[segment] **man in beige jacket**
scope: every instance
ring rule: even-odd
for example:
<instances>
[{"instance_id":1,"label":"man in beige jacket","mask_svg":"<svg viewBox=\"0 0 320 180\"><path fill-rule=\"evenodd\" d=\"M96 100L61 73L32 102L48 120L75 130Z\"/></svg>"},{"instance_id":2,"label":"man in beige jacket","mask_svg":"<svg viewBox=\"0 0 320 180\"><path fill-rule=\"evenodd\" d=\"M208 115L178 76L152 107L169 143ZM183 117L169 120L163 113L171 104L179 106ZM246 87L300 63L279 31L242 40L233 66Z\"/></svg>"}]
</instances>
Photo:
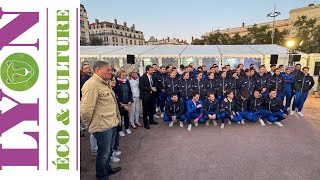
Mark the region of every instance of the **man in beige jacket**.
<instances>
[{"instance_id":1,"label":"man in beige jacket","mask_svg":"<svg viewBox=\"0 0 320 180\"><path fill-rule=\"evenodd\" d=\"M96 176L98 180L103 179L107 179L109 175L113 174L121 170L121 167L113 168L109 165L113 146L114 146L117 130L116 130L120 120L120 115L115 95L112 89L110 79L112 74L112 70L111 66L108 62L102 61L98 61L94 64L93 69L95 74L83 85L82 92L81 109L80 111L81 115L81 119L85 125L88 130L88 132L93 134L97 141L98 148L98 152L96 160Z\"/></svg>"}]
</instances>

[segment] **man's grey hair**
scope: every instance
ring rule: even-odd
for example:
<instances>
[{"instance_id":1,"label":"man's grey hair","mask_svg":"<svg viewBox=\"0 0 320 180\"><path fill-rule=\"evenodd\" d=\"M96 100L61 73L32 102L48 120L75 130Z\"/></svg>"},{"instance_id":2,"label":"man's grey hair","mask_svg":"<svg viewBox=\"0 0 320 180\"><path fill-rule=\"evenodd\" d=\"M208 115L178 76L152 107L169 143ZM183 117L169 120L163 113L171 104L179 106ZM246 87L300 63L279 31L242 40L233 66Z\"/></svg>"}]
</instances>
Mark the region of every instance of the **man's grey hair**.
<instances>
[{"instance_id":1,"label":"man's grey hair","mask_svg":"<svg viewBox=\"0 0 320 180\"><path fill-rule=\"evenodd\" d=\"M94 72L95 72L100 69L104 66L108 66L111 64L109 62L105 61L96 61L93 66L93 68Z\"/></svg>"}]
</instances>

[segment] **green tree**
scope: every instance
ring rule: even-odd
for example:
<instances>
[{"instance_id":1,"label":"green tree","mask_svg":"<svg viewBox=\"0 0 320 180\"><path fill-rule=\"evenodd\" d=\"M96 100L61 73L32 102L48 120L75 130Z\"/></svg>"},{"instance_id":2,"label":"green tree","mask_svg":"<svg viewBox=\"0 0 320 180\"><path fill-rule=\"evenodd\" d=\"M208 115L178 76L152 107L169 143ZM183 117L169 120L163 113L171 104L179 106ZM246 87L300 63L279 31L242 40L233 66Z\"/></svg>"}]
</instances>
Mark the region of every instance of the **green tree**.
<instances>
[{"instance_id":1,"label":"green tree","mask_svg":"<svg viewBox=\"0 0 320 180\"><path fill-rule=\"evenodd\" d=\"M205 45L205 40L203 36L202 35L201 39L195 38L197 39L195 39L190 43L193 45Z\"/></svg>"},{"instance_id":2,"label":"green tree","mask_svg":"<svg viewBox=\"0 0 320 180\"><path fill-rule=\"evenodd\" d=\"M80 40L80 46L84 46L88 45L85 38L81 37Z\"/></svg>"},{"instance_id":3,"label":"green tree","mask_svg":"<svg viewBox=\"0 0 320 180\"><path fill-rule=\"evenodd\" d=\"M264 25L259 27L255 24L251 27L248 27L247 29L249 33L248 32L248 36L252 39L252 44L271 44L271 31L269 34L267 30L269 28L268 25Z\"/></svg>"},{"instance_id":4,"label":"green tree","mask_svg":"<svg viewBox=\"0 0 320 180\"><path fill-rule=\"evenodd\" d=\"M286 30L280 31L276 28L275 27L274 40L274 44L279 44L277 45L285 46L286 38L289 32L289 31L285 29ZM271 38L271 35L272 31L270 31L270 33L269 32L268 30L268 34L270 34L270 35Z\"/></svg>"},{"instance_id":5,"label":"green tree","mask_svg":"<svg viewBox=\"0 0 320 180\"><path fill-rule=\"evenodd\" d=\"M97 37L90 37L90 45L93 46L101 46L103 44L103 40Z\"/></svg>"},{"instance_id":6,"label":"green tree","mask_svg":"<svg viewBox=\"0 0 320 180\"><path fill-rule=\"evenodd\" d=\"M220 32L216 32L216 33L211 34L205 39L206 43L207 44L212 45L216 45L221 44L219 39L221 35L221 34Z\"/></svg>"},{"instance_id":7,"label":"green tree","mask_svg":"<svg viewBox=\"0 0 320 180\"><path fill-rule=\"evenodd\" d=\"M226 45L230 44L231 40L230 36L227 34L223 34L219 32L215 32L217 33L213 33L208 36L209 37L204 37L205 43L211 45L219 45L223 44Z\"/></svg>"},{"instance_id":8,"label":"green tree","mask_svg":"<svg viewBox=\"0 0 320 180\"><path fill-rule=\"evenodd\" d=\"M241 34L237 33L232 37L230 39L230 44L234 45L238 45L245 44L243 38L239 35Z\"/></svg>"},{"instance_id":9,"label":"green tree","mask_svg":"<svg viewBox=\"0 0 320 180\"><path fill-rule=\"evenodd\" d=\"M297 30L297 32L294 38L297 42L297 44L303 41L303 45L296 47L299 50L306 53L319 53L320 51L320 31L319 33L320 25L316 26L316 19L308 19L307 16L300 16L296 22L294 22L294 26Z\"/></svg>"},{"instance_id":10,"label":"green tree","mask_svg":"<svg viewBox=\"0 0 320 180\"><path fill-rule=\"evenodd\" d=\"M267 30L269 29L269 25L265 25L258 27L255 23L252 27L248 27L247 30L249 31L248 36L251 40L250 44L270 44L272 43L272 39L271 34L272 36L272 30ZM283 45L284 45L285 39L288 33L288 31L286 30L280 31L276 28L275 27L274 34L274 44Z\"/></svg>"},{"instance_id":11,"label":"green tree","mask_svg":"<svg viewBox=\"0 0 320 180\"><path fill-rule=\"evenodd\" d=\"M312 53L320 53L320 26L318 25L315 29L313 33L313 42L315 43L314 50L313 49Z\"/></svg>"},{"instance_id":12,"label":"green tree","mask_svg":"<svg viewBox=\"0 0 320 180\"><path fill-rule=\"evenodd\" d=\"M229 45L231 42L231 38L228 34L224 33L226 34L221 34L219 38L219 43L223 45Z\"/></svg>"}]
</instances>

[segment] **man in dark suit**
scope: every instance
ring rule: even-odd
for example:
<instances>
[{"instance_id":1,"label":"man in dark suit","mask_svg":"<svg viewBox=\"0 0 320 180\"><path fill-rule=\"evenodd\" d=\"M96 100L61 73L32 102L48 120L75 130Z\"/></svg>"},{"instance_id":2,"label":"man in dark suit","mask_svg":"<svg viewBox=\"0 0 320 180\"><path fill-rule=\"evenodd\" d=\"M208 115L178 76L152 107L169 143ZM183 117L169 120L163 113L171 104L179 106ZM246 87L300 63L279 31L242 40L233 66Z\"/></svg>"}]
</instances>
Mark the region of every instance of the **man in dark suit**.
<instances>
[{"instance_id":1,"label":"man in dark suit","mask_svg":"<svg viewBox=\"0 0 320 180\"><path fill-rule=\"evenodd\" d=\"M146 73L142 75L139 79L140 97L142 101L143 111L143 116L144 126L146 129L150 129L149 123L150 124L157 124L159 123L153 120L154 105L153 107L154 101L154 95L156 95L157 88L158 89L159 89L157 81L155 77L153 74L154 71L152 66L147 64L146 69Z\"/></svg>"}]
</instances>

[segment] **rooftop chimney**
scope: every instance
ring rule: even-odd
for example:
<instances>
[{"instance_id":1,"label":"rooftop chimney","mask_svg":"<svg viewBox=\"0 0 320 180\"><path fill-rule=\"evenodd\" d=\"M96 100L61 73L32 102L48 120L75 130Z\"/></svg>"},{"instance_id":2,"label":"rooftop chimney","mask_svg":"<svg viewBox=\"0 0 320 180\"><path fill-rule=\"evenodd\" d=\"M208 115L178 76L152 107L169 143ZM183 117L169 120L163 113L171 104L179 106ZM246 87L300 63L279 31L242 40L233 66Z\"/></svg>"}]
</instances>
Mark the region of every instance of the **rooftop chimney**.
<instances>
[{"instance_id":1,"label":"rooftop chimney","mask_svg":"<svg viewBox=\"0 0 320 180\"><path fill-rule=\"evenodd\" d=\"M194 37L192 35L192 41L194 41Z\"/></svg>"},{"instance_id":2,"label":"rooftop chimney","mask_svg":"<svg viewBox=\"0 0 320 180\"><path fill-rule=\"evenodd\" d=\"M132 27L133 30L135 30L135 24L133 24Z\"/></svg>"},{"instance_id":3,"label":"rooftop chimney","mask_svg":"<svg viewBox=\"0 0 320 180\"><path fill-rule=\"evenodd\" d=\"M242 25L242 29L245 25L245 24L243 21Z\"/></svg>"},{"instance_id":4,"label":"rooftop chimney","mask_svg":"<svg viewBox=\"0 0 320 180\"><path fill-rule=\"evenodd\" d=\"M167 37L167 41L169 42L169 37Z\"/></svg>"},{"instance_id":5,"label":"rooftop chimney","mask_svg":"<svg viewBox=\"0 0 320 180\"><path fill-rule=\"evenodd\" d=\"M114 22L117 26L117 19L114 19Z\"/></svg>"},{"instance_id":6,"label":"rooftop chimney","mask_svg":"<svg viewBox=\"0 0 320 180\"><path fill-rule=\"evenodd\" d=\"M125 21L124 23L124 27L127 27L127 23Z\"/></svg>"},{"instance_id":7,"label":"rooftop chimney","mask_svg":"<svg viewBox=\"0 0 320 180\"><path fill-rule=\"evenodd\" d=\"M95 24L99 24L99 20L97 19L95 19Z\"/></svg>"}]
</instances>

